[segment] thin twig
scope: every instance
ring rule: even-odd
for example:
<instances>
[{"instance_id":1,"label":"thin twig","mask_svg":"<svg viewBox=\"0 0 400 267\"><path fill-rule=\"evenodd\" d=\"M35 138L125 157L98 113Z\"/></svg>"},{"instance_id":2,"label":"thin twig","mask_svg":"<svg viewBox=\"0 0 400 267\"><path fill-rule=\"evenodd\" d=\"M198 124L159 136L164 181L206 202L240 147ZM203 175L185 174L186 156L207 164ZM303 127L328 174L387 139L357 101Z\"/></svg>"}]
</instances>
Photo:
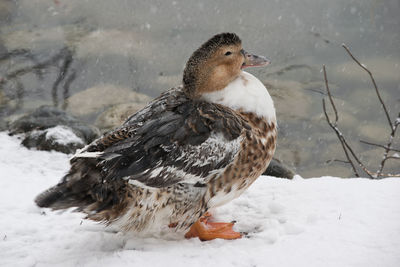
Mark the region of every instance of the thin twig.
<instances>
[{"instance_id":1,"label":"thin twig","mask_svg":"<svg viewBox=\"0 0 400 267\"><path fill-rule=\"evenodd\" d=\"M379 166L378 172L377 170L378 175L382 172L387 158L390 151L392 151L392 148L391 148L393 140L394 140L395 134L400 123L397 122L400 120L400 113L399 116L392 125L391 133L389 139L388 144L385 146L387 147L384 152L383 158Z\"/></svg>"},{"instance_id":2,"label":"thin twig","mask_svg":"<svg viewBox=\"0 0 400 267\"><path fill-rule=\"evenodd\" d=\"M335 123L332 123L327 113L326 108L325 99L322 100L323 106L323 110L327 121L329 125L335 132L341 144L346 157L351 166L356 177L360 177L355 166L349 154L350 151L350 153L356 161L361 169L371 178L374 178L374 173L370 172L358 158L356 154L355 154L353 150L347 142L345 138L337 126L338 116L337 110L332 97L327 80L326 69L324 65L323 68L325 83L328 95L332 106L335 112Z\"/></svg>"},{"instance_id":3,"label":"thin twig","mask_svg":"<svg viewBox=\"0 0 400 267\"><path fill-rule=\"evenodd\" d=\"M331 159L333 160L327 160L326 163L337 162L348 164L350 164L350 162L348 161L336 159Z\"/></svg>"},{"instance_id":4,"label":"thin twig","mask_svg":"<svg viewBox=\"0 0 400 267\"><path fill-rule=\"evenodd\" d=\"M306 88L303 90L307 90L313 92L318 93L325 96L328 95L324 92L323 92L320 90L312 88Z\"/></svg>"},{"instance_id":5,"label":"thin twig","mask_svg":"<svg viewBox=\"0 0 400 267\"><path fill-rule=\"evenodd\" d=\"M376 173L373 174L375 175L377 179L381 179L387 177L400 177L400 174L386 173L380 173L380 174L378 177Z\"/></svg>"},{"instance_id":6,"label":"thin twig","mask_svg":"<svg viewBox=\"0 0 400 267\"><path fill-rule=\"evenodd\" d=\"M378 144L365 141L364 140L360 140L360 142L365 144L379 147L386 149L388 149L388 147L387 146ZM391 151L400 152L400 149L389 148Z\"/></svg>"},{"instance_id":7,"label":"thin twig","mask_svg":"<svg viewBox=\"0 0 400 267\"><path fill-rule=\"evenodd\" d=\"M388 156L385 160L385 161L390 159L399 160L400 160L400 157L394 156Z\"/></svg>"},{"instance_id":8,"label":"thin twig","mask_svg":"<svg viewBox=\"0 0 400 267\"><path fill-rule=\"evenodd\" d=\"M332 124L327 113L326 108L325 99L322 99L323 103L323 110L327 121L329 125L335 132L341 144L347 160L351 166L356 177L359 177L359 175L356 168L355 168L354 164L350 158L343 140L342 139L342 134L335 125Z\"/></svg>"},{"instance_id":9,"label":"thin twig","mask_svg":"<svg viewBox=\"0 0 400 267\"><path fill-rule=\"evenodd\" d=\"M329 99L330 101L335 114L335 125L337 124L338 118L338 114L337 110L335 106L331 95L329 86L326 72L326 68L324 64L323 66L323 70L324 76L325 86L327 90Z\"/></svg>"},{"instance_id":10,"label":"thin twig","mask_svg":"<svg viewBox=\"0 0 400 267\"><path fill-rule=\"evenodd\" d=\"M354 61L363 69L368 73L375 89L375 91L381 104L387 118L391 131L388 143L386 146L383 158L376 173L380 177L382 172L383 171L385 162L388 155L391 150L391 146L398 126L397 119L393 122L391 121L389 113L383 100L381 96L378 88L374 78L371 72L366 66L358 61L351 52L348 47L344 44L342 44L342 46L347 52Z\"/></svg>"},{"instance_id":11,"label":"thin twig","mask_svg":"<svg viewBox=\"0 0 400 267\"><path fill-rule=\"evenodd\" d=\"M323 67L325 85L330 102L335 114L335 122L333 123L330 119L327 113L325 99L322 100L323 104L323 110L327 121L329 125L335 132L341 144L346 157L348 161L347 163L351 164L353 170L356 176L359 176L354 164L352 158L357 162L359 167L371 178L394 177L400 177L400 174L383 173L383 169L386 161L390 159L400 159L397 155L390 155L389 157L389 152L393 151L400 152L398 149L394 149L391 147L397 130L400 123L400 113L398 116L393 122L391 120L385 104L383 101L376 83L374 78L371 72L361 63L355 58L349 49L344 43L342 45L353 60L363 69L369 74L379 100L386 115L391 131L387 145L382 145L360 140L360 142L366 144L381 147L385 149L383 157L378 169L375 173L368 170L355 153L351 146L347 142L345 138L337 126L337 123L339 118L337 110L330 91L327 77L325 65Z\"/></svg>"},{"instance_id":12,"label":"thin twig","mask_svg":"<svg viewBox=\"0 0 400 267\"><path fill-rule=\"evenodd\" d=\"M358 61L351 52L349 48L344 44L342 44L342 46L354 61L363 69L368 73L370 77L374 87L379 100L383 108L389 124L392 129L393 127L393 125L391 120L387 109L385 104L382 99L380 94L376 83L374 78L372 74L366 66Z\"/></svg>"},{"instance_id":13,"label":"thin twig","mask_svg":"<svg viewBox=\"0 0 400 267\"><path fill-rule=\"evenodd\" d=\"M324 65L323 67L324 77L326 89L332 106L335 112L335 123L332 123L327 113L325 99L322 99L323 107L324 114L329 125L335 132L341 144L346 157L351 166L356 177L360 177L355 166L350 157L346 148L345 142L346 142L342 134L338 128L337 129L338 114L333 100L330 91L327 78L326 69Z\"/></svg>"},{"instance_id":14,"label":"thin twig","mask_svg":"<svg viewBox=\"0 0 400 267\"><path fill-rule=\"evenodd\" d=\"M349 150L351 154L358 164L361 169L371 178L378 178L379 175L368 170L365 166L357 156L353 150L347 142L344 142L344 145L345 143L347 149Z\"/></svg>"}]
</instances>

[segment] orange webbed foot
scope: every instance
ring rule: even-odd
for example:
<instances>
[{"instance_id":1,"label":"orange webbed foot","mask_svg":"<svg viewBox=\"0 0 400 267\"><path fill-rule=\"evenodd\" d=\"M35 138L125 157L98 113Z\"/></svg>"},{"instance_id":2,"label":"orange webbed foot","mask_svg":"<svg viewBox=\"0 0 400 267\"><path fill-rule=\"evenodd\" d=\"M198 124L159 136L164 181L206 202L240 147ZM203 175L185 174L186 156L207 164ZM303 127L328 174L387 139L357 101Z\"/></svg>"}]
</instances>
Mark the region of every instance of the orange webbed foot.
<instances>
[{"instance_id":1,"label":"orange webbed foot","mask_svg":"<svg viewBox=\"0 0 400 267\"><path fill-rule=\"evenodd\" d=\"M226 239L236 239L241 238L241 233L233 231L234 222L229 223L217 222L210 222L211 214L207 212L197 221L192 225L189 231L185 234L185 238L189 238L198 237L200 240L205 241L212 240L217 238Z\"/></svg>"}]
</instances>

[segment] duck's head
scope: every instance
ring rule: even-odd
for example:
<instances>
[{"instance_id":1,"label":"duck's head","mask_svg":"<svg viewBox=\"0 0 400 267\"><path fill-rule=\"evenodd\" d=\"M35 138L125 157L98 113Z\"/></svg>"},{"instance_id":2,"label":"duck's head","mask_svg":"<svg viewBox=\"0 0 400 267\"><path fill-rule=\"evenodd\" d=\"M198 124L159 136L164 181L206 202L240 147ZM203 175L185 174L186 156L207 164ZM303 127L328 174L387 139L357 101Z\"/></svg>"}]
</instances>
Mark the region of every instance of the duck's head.
<instances>
[{"instance_id":1,"label":"duck's head","mask_svg":"<svg viewBox=\"0 0 400 267\"><path fill-rule=\"evenodd\" d=\"M187 95L192 98L199 98L202 94L215 92L223 89L240 75L242 69L247 67L258 66L266 66L271 62L264 57L253 55L243 50L240 38L235 33L222 33L212 37L193 53L189 59L184 70L183 81L184 90Z\"/></svg>"}]
</instances>

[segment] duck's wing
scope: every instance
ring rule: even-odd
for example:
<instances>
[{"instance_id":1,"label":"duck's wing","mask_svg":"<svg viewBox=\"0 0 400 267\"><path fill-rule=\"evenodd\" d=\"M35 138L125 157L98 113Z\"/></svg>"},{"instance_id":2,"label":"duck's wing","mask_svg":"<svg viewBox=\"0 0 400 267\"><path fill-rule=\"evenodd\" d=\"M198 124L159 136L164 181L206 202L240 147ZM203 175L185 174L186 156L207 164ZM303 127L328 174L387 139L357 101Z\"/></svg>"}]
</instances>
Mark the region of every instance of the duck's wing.
<instances>
[{"instance_id":1,"label":"duck's wing","mask_svg":"<svg viewBox=\"0 0 400 267\"><path fill-rule=\"evenodd\" d=\"M147 107L130 118L118 129L104 136L90 145L71 161L84 157L96 157L98 161L97 165L102 171L104 180L111 181L118 179L125 179L140 186L155 187L166 187L179 182L184 183L191 183L201 186L214 175L222 171L233 159L239 153L241 141L246 130L250 128L245 119L231 109L219 105L201 101L189 101L179 89L166 92L159 98L150 103Z\"/></svg>"}]
</instances>

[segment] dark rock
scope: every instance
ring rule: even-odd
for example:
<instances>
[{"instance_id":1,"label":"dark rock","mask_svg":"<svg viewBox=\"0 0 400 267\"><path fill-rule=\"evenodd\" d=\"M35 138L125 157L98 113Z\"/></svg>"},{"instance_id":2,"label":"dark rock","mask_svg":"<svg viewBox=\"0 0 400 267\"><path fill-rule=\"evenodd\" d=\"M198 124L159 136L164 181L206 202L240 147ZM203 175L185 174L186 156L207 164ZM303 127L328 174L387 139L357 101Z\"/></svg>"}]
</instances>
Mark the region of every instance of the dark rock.
<instances>
[{"instance_id":1,"label":"dark rock","mask_svg":"<svg viewBox=\"0 0 400 267\"><path fill-rule=\"evenodd\" d=\"M78 149L84 147L85 144L83 140L77 136L71 128L67 126L55 126L57 127L50 128L43 130L39 131L35 130L27 133L22 143L25 146L29 148L35 148L39 150L53 150L58 151L64 153L70 154L74 153Z\"/></svg>"},{"instance_id":2,"label":"dark rock","mask_svg":"<svg viewBox=\"0 0 400 267\"><path fill-rule=\"evenodd\" d=\"M294 171L291 170L277 159L273 158L270 163L267 169L263 174L264 175L273 176L282 178L293 179L294 175L295 175Z\"/></svg>"},{"instance_id":3,"label":"dark rock","mask_svg":"<svg viewBox=\"0 0 400 267\"><path fill-rule=\"evenodd\" d=\"M86 142L84 143L89 143L99 136L99 130L93 126L88 125L80 121L74 117L59 109L55 107L49 106L42 106L37 109L31 113L27 115L22 117L14 122L10 126L10 130L11 134L26 133L35 130L43 130L54 127L60 125L64 125L70 127L78 137L82 138Z\"/></svg>"},{"instance_id":4,"label":"dark rock","mask_svg":"<svg viewBox=\"0 0 400 267\"><path fill-rule=\"evenodd\" d=\"M99 131L96 127L88 125L80 121L63 111L51 106L41 106L33 112L18 119L10 124L9 129L11 135L16 134L25 133L25 138L22 143L24 145L29 148L35 147L40 150L54 150L66 153L72 153L78 148L80 148L89 143L99 136Z\"/></svg>"}]
</instances>

